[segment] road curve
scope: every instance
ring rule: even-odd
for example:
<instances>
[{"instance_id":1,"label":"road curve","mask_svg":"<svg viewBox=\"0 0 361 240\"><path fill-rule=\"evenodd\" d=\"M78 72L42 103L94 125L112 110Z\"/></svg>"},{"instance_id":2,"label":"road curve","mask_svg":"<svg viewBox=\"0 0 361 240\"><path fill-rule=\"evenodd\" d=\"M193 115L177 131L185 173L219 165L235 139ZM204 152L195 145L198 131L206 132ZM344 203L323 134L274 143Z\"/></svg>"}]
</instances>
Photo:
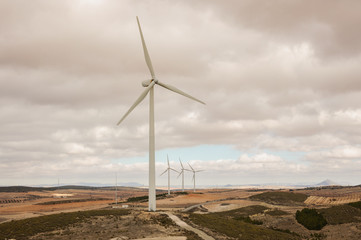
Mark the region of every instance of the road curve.
<instances>
[{"instance_id":1,"label":"road curve","mask_svg":"<svg viewBox=\"0 0 361 240\"><path fill-rule=\"evenodd\" d=\"M189 231L191 231L195 233L200 237L205 240L215 240L214 238L208 235L202 231L198 229L194 228L183 221L176 216L169 212L163 212L166 214L179 226Z\"/></svg>"}]
</instances>

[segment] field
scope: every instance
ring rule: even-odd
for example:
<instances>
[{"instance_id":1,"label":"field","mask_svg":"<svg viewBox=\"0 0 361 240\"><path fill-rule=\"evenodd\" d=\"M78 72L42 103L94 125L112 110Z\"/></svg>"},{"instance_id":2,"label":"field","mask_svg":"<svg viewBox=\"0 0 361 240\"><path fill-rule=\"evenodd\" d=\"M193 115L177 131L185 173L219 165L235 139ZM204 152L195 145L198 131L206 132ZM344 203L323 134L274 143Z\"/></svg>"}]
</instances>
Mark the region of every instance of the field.
<instances>
[{"instance_id":1,"label":"field","mask_svg":"<svg viewBox=\"0 0 361 240\"><path fill-rule=\"evenodd\" d=\"M144 239L148 238L169 239L203 239L191 230L176 224L169 216L177 217L191 228L195 229L211 237L211 239L361 239L361 187L331 187L294 190L219 189L210 189L200 190L195 193L191 192L173 192L170 197L163 191L157 191L157 212L147 212L147 189L137 188L119 188L116 205L114 188L92 188L69 186L58 188L0 188L0 239ZM298 222L295 217L297 211L304 209L314 209L327 220L327 224L320 230L310 230ZM322 201L318 200L327 198L332 200Z\"/></svg>"}]
</instances>

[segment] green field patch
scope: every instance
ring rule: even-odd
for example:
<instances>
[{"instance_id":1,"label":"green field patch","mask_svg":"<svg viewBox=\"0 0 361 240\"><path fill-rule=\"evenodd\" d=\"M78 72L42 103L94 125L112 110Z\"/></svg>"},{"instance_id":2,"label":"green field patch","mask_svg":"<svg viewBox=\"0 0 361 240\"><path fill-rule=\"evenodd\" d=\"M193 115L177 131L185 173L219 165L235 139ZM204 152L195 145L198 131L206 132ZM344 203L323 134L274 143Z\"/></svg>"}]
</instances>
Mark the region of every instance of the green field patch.
<instances>
[{"instance_id":1,"label":"green field patch","mask_svg":"<svg viewBox=\"0 0 361 240\"><path fill-rule=\"evenodd\" d=\"M43 216L11 221L0 224L0 239L29 239L29 237L35 235L39 233L48 232L58 229L63 229L68 226L75 223L80 222L92 217L101 216L120 216L127 215L131 212L129 210L121 209L106 209L102 210L98 210L82 211L66 213L55 214Z\"/></svg>"},{"instance_id":2,"label":"green field patch","mask_svg":"<svg viewBox=\"0 0 361 240\"><path fill-rule=\"evenodd\" d=\"M254 200L261 201L272 204L288 205L292 205L296 204L298 205L303 204L303 202L309 197L306 195L301 193L287 192L265 192L263 193L251 196L250 199Z\"/></svg>"}]
</instances>

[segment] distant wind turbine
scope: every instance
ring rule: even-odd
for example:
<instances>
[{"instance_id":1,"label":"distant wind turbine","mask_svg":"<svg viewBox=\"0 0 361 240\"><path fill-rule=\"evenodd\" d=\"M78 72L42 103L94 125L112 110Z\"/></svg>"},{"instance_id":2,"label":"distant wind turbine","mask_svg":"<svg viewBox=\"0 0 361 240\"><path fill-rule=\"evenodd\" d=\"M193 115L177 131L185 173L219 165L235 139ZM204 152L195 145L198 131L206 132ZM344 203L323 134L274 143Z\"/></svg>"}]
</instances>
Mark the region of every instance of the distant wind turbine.
<instances>
[{"instance_id":1,"label":"distant wind turbine","mask_svg":"<svg viewBox=\"0 0 361 240\"><path fill-rule=\"evenodd\" d=\"M142 43L145 59L147 65L150 71L151 76L151 80L146 80L142 82L142 86L147 88L143 92L120 120L117 124L118 126L128 115L139 103L143 101L147 94L150 93L149 98L150 99L149 104L149 211L156 211L156 201L155 178L155 144L154 121L154 85L156 84L161 86L169 90L184 96L201 103L205 105L205 103L172 86L161 82L156 78L152 64L150 56L147 49L143 35L138 17L137 16L137 21Z\"/></svg>"},{"instance_id":2,"label":"distant wind turbine","mask_svg":"<svg viewBox=\"0 0 361 240\"><path fill-rule=\"evenodd\" d=\"M181 166L181 171L179 173L178 178L181 174L182 176L182 192L184 192L184 171L186 170L187 171L191 171L189 170L184 168L183 164L182 163L180 157L179 159Z\"/></svg>"},{"instance_id":3,"label":"distant wind turbine","mask_svg":"<svg viewBox=\"0 0 361 240\"><path fill-rule=\"evenodd\" d=\"M195 191L195 186L196 178L195 180L196 172L200 172L204 170L197 170L197 171L193 169L191 165L188 163L189 167L190 165L191 170L193 173L193 177L192 178L194 185L194 193Z\"/></svg>"},{"instance_id":4,"label":"distant wind turbine","mask_svg":"<svg viewBox=\"0 0 361 240\"><path fill-rule=\"evenodd\" d=\"M170 167L168 155L167 156L167 160L168 166L166 170L160 175L161 177L164 173L168 172L168 195L170 195L170 174L171 170L176 172L179 173L178 171Z\"/></svg>"}]
</instances>

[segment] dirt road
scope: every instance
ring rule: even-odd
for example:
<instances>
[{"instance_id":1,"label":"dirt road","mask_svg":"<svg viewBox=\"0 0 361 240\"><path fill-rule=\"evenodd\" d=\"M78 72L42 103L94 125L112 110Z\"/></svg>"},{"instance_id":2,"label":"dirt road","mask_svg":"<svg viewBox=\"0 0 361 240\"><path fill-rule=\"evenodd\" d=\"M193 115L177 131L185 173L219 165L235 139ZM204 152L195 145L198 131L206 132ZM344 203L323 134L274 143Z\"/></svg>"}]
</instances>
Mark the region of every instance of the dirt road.
<instances>
[{"instance_id":1,"label":"dirt road","mask_svg":"<svg viewBox=\"0 0 361 240\"><path fill-rule=\"evenodd\" d=\"M189 231L191 231L197 234L197 235L205 240L215 240L214 238L208 235L202 231L198 229L194 228L190 226L186 223L180 219L176 216L169 212L165 212L177 225Z\"/></svg>"}]
</instances>

